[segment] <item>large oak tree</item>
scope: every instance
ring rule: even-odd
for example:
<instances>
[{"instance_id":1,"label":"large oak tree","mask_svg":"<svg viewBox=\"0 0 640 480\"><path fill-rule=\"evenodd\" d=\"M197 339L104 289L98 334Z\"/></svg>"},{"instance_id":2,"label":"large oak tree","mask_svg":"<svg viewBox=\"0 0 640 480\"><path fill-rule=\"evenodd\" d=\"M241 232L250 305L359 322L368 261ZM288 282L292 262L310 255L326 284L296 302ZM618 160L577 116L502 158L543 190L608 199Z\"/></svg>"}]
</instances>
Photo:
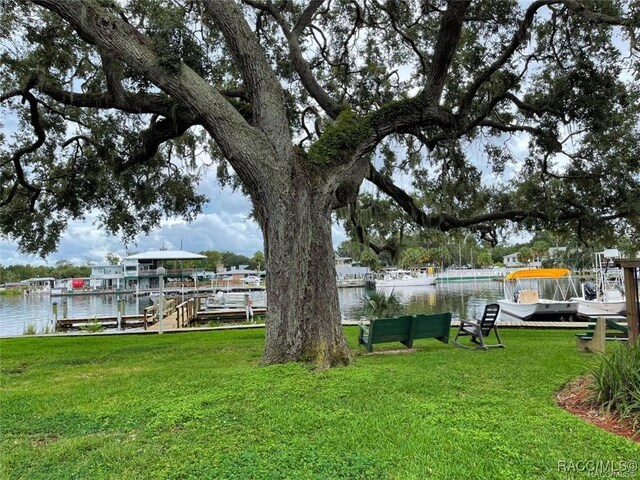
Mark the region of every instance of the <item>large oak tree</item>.
<instances>
[{"instance_id":1,"label":"large oak tree","mask_svg":"<svg viewBox=\"0 0 640 480\"><path fill-rule=\"evenodd\" d=\"M309 361L321 367L348 363L351 357L341 329L331 235L332 211L350 207L354 231L367 242L357 211L357 193L365 178L394 200L418 226L446 231L465 226L490 239L501 222L517 222L586 234L638 232L639 188L637 54L639 17L637 3L597 0L538 0L523 6L516 1L342 0L279 1L265 0L7 0L2 3L1 103L8 121L19 120L15 133L6 128L0 159L0 228L3 235L17 240L24 251L50 253L70 220L98 211L103 227L128 238L157 226L163 214L194 217L206 201L195 189L202 150L216 163L221 181L236 181L252 200L254 215L264 234L269 306L263 362ZM413 175L416 195L410 195L392 182L397 167ZM502 145L513 135L523 140L527 150L520 158ZM477 163L482 161L498 181L505 169L519 173L508 181L482 183L487 174ZM486 150L468 148L483 139Z\"/></svg>"}]
</instances>

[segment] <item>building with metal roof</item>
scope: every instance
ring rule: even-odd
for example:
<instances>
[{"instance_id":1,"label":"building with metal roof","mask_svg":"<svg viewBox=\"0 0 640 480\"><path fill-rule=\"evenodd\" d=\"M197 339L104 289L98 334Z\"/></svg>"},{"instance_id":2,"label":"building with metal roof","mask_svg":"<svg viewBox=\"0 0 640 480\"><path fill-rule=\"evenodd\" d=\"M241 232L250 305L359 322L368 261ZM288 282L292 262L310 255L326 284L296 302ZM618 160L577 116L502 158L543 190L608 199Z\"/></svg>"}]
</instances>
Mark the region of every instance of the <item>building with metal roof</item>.
<instances>
[{"instance_id":1,"label":"building with metal roof","mask_svg":"<svg viewBox=\"0 0 640 480\"><path fill-rule=\"evenodd\" d=\"M199 260L208 258L204 255L194 253L180 250L158 250L154 251L149 251L135 254L125 257L124 260L154 260L158 261L171 260Z\"/></svg>"}]
</instances>

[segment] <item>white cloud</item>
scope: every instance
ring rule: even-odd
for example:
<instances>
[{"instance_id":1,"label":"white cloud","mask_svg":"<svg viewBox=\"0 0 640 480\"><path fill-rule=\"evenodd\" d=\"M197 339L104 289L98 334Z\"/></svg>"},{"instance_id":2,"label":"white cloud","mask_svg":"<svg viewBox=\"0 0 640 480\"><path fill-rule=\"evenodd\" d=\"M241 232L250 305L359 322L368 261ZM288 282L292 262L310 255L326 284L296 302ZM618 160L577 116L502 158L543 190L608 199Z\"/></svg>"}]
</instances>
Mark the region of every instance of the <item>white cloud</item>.
<instances>
[{"instance_id":1,"label":"white cloud","mask_svg":"<svg viewBox=\"0 0 640 480\"><path fill-rule=\"evenodd\" d=\"M256 222L250 219L251 205L250 200L240 193L218 186L214 176L211 174L204 178L199 190L211 199L202 212L191 224L177 218L171 218L163 220L160 227L146 236L139 236L133 244L128 246L129 252L140 252L165 247L169 249L182 249L194 252L209 250L228 251L251 257L255 252L264 250L262 233ZM3 265L20 264L45 264L52 265L63 259L79 264L84 264L88 260L97 263L104 263L104 258L107 253L114 252L122 256L128 254L120 238L111 236L94 224L97 215L89 214L86 221L72 223L61 239L58 251L50 255L44 260L36 256L23 255L18 252L16 243L6 240L0 240L0 261ZM333 225L334 247L347 238L341 226Z\"/></svg>"}]
</instances>

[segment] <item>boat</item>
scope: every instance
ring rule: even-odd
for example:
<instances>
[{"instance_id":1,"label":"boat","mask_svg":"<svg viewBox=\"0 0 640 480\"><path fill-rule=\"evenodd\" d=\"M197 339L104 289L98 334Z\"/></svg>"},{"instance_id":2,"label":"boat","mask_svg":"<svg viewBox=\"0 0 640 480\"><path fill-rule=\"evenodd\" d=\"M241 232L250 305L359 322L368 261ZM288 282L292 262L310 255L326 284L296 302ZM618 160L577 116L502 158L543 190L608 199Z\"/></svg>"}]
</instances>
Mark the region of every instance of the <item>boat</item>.
<instances>
[{"instance_id":1,"label":"boat","mask_svg":"<svg viewBox=\"0 0 640 480\"><path fill-rule=\"evenodd\" d=\"M53 288L55 280L53 277L44 277L40 278L31 278L20 282L27 287L23 291L25 295L50 295L51 289Z\"/></svg>"},{"instance_id":2,"label":"boat","mask_svg":"<svg viewBox=\"0 0 640 480\"><path fill-rule=\"evenodd\" d=\"M427 286L434 285L436 281L436 277L428 274L424 272L414 273L408 270L396 269L391 269L385 271L381 278L377 278L375 281L376 288L413 286Z\"/></svg>"},{"instance_id":3,"label":"boat","mask_svg":"<svg viewBox=\"0 0 640 480\"><path fill-rule=\"evenodd\" d=\"M218 291L215 295L207 297L205 301L206 310L226 308L235 308L244 307L248 305L251 306L253 302L251 295L247 292L228 292Z\"/></svg>"},{"instance_id":4,"label":"boat","mask_svg":"<svg viewBox=\"0 0 640 480\"><path fill-rule=\"evenodd\" d=\"M257 315L266 315L266 304L254 306L254 300L250 293L246 292L228 292L218 291L215 295L207 297L204 302L204 310L200 312L207 320L240 319L244 318L248 320L253 318Z\"/></svg>"},{"instance_id":5,"label":"boat","mask_svg":"<svg viewBox=\"0 0 640 480\"><path fill-rule=\"evenodd\" d=\"M572 320L577 315L579 302L578 298L571 298L577 296L577 291L571 276L571 272L567 269L542 269L523 269L514 271L506 275L504 281L504 300L498 300L502 313L524 320L531 320L542 318L549 320Z\"/></svg>"},{"instance_id":6,"label":"boat","mask_svg":"<svg viewBox=\"0 0 640 480\"><path fill-rule=\"evenodd\" d=\"M617 249L606 249L601 252L596 252L595 257L595 283L588 281L581 283L581 291L582 295L578 297L579 303L578 314L589 316L598 313L606 313L614 315L621 315L626 316L626 303L624 289L624 283L622 270L611 265L613 259L621 257Z\"/></svg>"}]
</instances>

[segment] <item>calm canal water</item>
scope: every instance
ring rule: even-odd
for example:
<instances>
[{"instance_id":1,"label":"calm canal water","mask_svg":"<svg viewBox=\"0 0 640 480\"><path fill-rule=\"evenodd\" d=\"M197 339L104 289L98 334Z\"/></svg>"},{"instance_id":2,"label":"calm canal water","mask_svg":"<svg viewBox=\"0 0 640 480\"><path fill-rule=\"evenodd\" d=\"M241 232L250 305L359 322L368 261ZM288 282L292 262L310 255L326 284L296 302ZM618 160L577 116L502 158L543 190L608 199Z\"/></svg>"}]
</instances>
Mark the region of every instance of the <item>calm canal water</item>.
<instances>
[{"instance_id":1,"label":"calm canal water","mask_svg":"<svg viewBox=\"0 0 640 480\"><path fill-rule=\"evenodd\" d=\"M63 299L67 300L69 318L75 318L109 315L116 315L117 299L115 295L95 295L62 297L34 296L0 297L0 336L22 335L27 325L34 325L39 333L53 324L52 302L58 302L60 318L61 310L60 304ZM477 318L481 315L485 305L503 297L502 282L484 281L482 282L450 283L427 287L412 287L396 288L394 292L406 307L407 314L452 311L454 318ZM343 319L356 320L362 318L365 290L360 288L339 289L339 297ZM126 315L142 313L144 308L151 305L151 301L146 297L136 297L132 295L124 295ZM263 293L254 294L254 305L264 304L260 297Z\"/></svg>"}]
</instances>

